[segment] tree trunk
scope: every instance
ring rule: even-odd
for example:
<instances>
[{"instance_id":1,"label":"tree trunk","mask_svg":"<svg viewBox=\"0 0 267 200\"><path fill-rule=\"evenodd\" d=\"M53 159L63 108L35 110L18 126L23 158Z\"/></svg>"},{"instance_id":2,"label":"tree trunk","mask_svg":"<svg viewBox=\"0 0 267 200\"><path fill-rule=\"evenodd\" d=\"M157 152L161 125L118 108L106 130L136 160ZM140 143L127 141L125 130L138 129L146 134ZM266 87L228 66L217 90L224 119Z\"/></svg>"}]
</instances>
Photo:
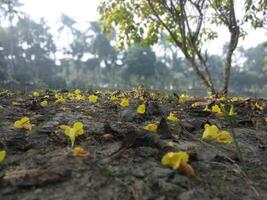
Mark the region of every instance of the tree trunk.
<instances>
[{"instance_id":1,"label":"tree trunk","mask_svg":"<svg viewBox=\"0 0 267 200\"><path fill-rule=\"evenodd\" d=\"M227 51L227 53L224 66L224 78L223 87L219 95L226 96L228 95L228 90L230 75L230 73L232 65L232 59L233 53L237 46L240 34L240 28L237 23L236 16L235 17L234 1L232 0L230 2L230 9L229 18L228 29L231 35L230 38L230 42Z\"/></svg>"}]
</instances>

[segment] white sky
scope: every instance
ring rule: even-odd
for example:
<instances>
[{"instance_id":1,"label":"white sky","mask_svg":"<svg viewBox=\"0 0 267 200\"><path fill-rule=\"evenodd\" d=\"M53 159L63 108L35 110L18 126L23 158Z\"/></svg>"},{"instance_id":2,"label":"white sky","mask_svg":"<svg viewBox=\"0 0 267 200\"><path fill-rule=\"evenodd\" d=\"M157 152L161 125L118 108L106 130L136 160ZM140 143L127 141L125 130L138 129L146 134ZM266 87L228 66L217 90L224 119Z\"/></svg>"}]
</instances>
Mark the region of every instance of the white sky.
<instances>
[{"instance_id":1,"label":"white sky","mask_svg":"<svg viewBox=\"0 0 267 200\"><path fill-rule=\"evenodd\" d=\"M100 0L24 0L20 1L24 4L23 10L35 19L42 17L44 17L48 23L51 28L53 33L56 34L56 31L60 25L59 20L60 17L63 13L71 17L77 21L77 26L80 28L86 27L89 21L93 21L98 19L97 9L97 5ZM247 48L254 46L267 40L267 31L261 30L255 31L249 31L248 35L244 41L240 40L239 45L242 45ZM225 42L229 40L229 36L226 31L219 31L219 39L209 44L209 49L213 49L213 53L220 54L222 51L222 47ZM57 38L57 44L61 44L65 43L66 39L62 38Z\"/></svg>"}]
</instances>

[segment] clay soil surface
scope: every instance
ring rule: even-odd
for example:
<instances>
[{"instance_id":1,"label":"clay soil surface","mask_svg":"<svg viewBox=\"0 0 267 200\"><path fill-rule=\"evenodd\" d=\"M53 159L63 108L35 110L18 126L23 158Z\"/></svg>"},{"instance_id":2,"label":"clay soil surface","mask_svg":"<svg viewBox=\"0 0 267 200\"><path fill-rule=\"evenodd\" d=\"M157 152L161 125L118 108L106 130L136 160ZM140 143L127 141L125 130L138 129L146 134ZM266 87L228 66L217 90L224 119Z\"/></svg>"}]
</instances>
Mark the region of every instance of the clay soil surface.
<instances>
[{"instance_id":1,"label":"clay soil surface","mask_svg":"<svg viewBox=\"0 0 267 200\"><path fill-rule=\"evenodd\" d=\"M35 97L30 93L0 91L0 150L6 150L7 154L5 160L0 163L0 200L78 200L82 199L117 200L166 200L170 199L187 200L201 200L238 199L242 200L267 199L267 101L263 99L240 98L235 101L212 98L190 97L147 91L140 89L126 92L82 91L80 95L81 99L76 97L80 92L66 91L43 91ZM195 171L196 176L190 177L161 164L162 155L170 151L186 151L190 154L189 163ZM234 142L230 144L219 144L213 141L201 140L205 123L216 125L219 129L234 132L241 151L242 158L238 153ZM81 157L73 155L69 139L59 125L71 125L78 121L84 124L84 134L76 138L75 145L82 147L88 152L87 156ZM208 111L203 111L205 106L211 107L222 103L234 106L234 111L238 114L231 118L231 124L222 116ZM33 127L31 131L14 127L14 122L25 116L29 117ZM154 123L159 126L156 134L143 129L149 123ZM146 105L146 111L143 115L136 112L136 108L144 101ZM130 104L125 108L119 105L121 98L127 98ZM93 94L98 96L97 103L88 102L88 96ZM178 119L177 123L166 119L171 111ZM44 100L48 100L48 106L43 107L39 104ZM62 96L65 101L56 103L58 96ZM110 100L111 96L118 98L118 100Z\"/></svg>"}]
</instances>

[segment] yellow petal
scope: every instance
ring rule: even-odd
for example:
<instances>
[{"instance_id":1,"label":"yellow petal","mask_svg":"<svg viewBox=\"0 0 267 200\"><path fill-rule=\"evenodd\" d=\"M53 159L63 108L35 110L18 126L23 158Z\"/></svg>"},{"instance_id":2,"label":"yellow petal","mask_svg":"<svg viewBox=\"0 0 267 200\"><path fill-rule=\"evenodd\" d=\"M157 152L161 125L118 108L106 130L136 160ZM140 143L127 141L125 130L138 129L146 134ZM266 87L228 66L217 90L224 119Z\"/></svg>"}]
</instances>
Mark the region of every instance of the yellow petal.
<instances>
[{"instance_id":1,"label":"yellow petal","mask_svg":"<svg viewBox=\"0 0 267 200\"><path fill-rule=\"evenodd\" d=\"M181 103L185 102L189 97L188 95L183 94L179 96L179 101L177 102Z\"/></svg>"},{"instance_id":2,"label":"yellow petal","mask_svg":"<svg viewBox=\"0 0 267 200\"><path fill-rule=\"evenodd\" d=\"M75 132L76 137L78 135L82 135L84 133L83 124L80 122L76 122L75 124L74 122L73 128Z\"/></svg>"},{"instance_id":3,"label":"yellow petal","mask_svg":"<svg viewBox=\"0 0 267 200\"><path fill-rule=\"evenodd\" d=\"M223 95L222 97L217 100L219 101L226 101L227 100Z\"/></svg>"},{"instance_id":4,"label":"yellow petal","mask_svg":"<svg viewBox=\"0 0 267 200\"><path fill-rule=\"evenodd\" d=\"M22 124L27 123L31 122L29 121L31 120L27 117L24 117L20 120Z\"/></svg>"},{"instance_id":5,"label":"yellow petal","mask_svg":"<svg viewBox=\"0 0 267 200\"><path fill-rule=\"evenodd\" d=\"M239 100L238 99L237 97L233 97L232 99L231 97L231 102L235 102Z\"/></svg>"},{"instance_id":6,"label":"yellow petal","mask_svg":"<svg viewBox=\"0 0 267 200\"><path fill-rule=\"evenodd\" d=\"M39 92L34 92L33 95L35 97L39 97L40 96Z\"/></svg>"},{"instance_id":7,"label":"yellow petal","mask_svg":"<svg viewBox=\"0 0 267 200\"><path fill-rule=\"evenodd\" d=\"M69 136L71 129L69 126L65 125L61 125L60 128L64 130L65 135Z\"/></svg>"},{"instance_id":8,"label":"yellow petal","mask_svg":"<svg viewBox=\"0 0 267 200\"><path fill-rule=\"evenodd\" d=\"M77 95L76 95L75 99L78 100L84 100L85 97L83 95L79 94Z\"/></svg>"},{"instance_id":9,"label":"yellow petal","mask_svg":"<svg viewBox=\"0 0 267 200\"><path fill-rule=\"evenodd\" d=\"M151 124L147 124L144 128L146 130L152 132L156 132L157 130L157 125L155 124L149 123Z\"/></svg>"},{"instance_id":10,"label":"yellow petal","mask_svg":"<svg viewBox=\"0 0 267 200\"><path fill-rule=\"evenodd\" d=\"M91 94L88 98L90 103L96 103L98 98L98 96L92 95Z\"/></svg>"},{"instance_id":11,"label":"yellow petal","mask_svg":"<svg viewBox=\"0 0 267 200\"><path fill-rule=\"evenodd\" d=\"M6 153L6 151L4 150L2 151L0 151L0 162L1 162L5 159Z\"/></svg>"},{"instance_id":12,"label":"yellow petal","mask_svg":"<svg viewBox=\"0 0 267 200\"><path fill-rule=\"evenodd\" d=\"M162 165L168 166L173 168L174 169L178 169L180 165L181 161L183 161L187 163L189 159L189 155L185 152L179 151L181 152L170 152L164 155L161 161Z\"/></svg>"},{"instance_id":13,"label":"yellow petal","mask_svg":"<svg viewBox=\"0 0 267 200\"><path fill-rule=\"evenodd\" d=\"M14 126L16 128L23 128L23 124L30 123L30 119L27 117L22 117L24 118L19 119L21 120L15 121Z\"/></svg>"},{"instance_id":14,"label":"yellow petal","mask_svg":"<svg viewBox=\"0 0 267 200\"><path fill-rule=\"evenodd\" d=\"M255 106L256 108L260 110L263 110L263 106L259 105L258 101L257 103L256 101Z\"/></svg>"},{"instance_id":15,"label":"yellow petal","mask_svg":"<svg viewBox=\"0 0 267 200\"><path fill-rule=\"evenodd\" d=\"M24 123L22 126L22 128L26 129L31 131L32 129L32 124L30 123Z\"/></svg>"},{"instance_id":16,"label":"yellow petal","mask_svg":"<svg viewBox=\"0 0 267 200\"><path fill-rule=\"evenodd\" d=\"M233 140L229 132L227 131L220 131L218 137L216 139L217 142L223 144L228 144L232 143Z\"/></svg>"},{"instance_id":17,"label":"yellow petal","mask_svg":"<svg viewBox=\"0 0 267 200\"><path fill-rule=\"evenodd\" d=\"M140 104L142 105L139 105L137 109L137 113L142 114L146 113L145 112L145 108L146 110L145 104Z\"/></svg>"},{"instance_id":18,"label":"yellow petal","mask_svg":"<svg viewBox=\"0 0 267 200\"><path fill-rule=\"evenodd\" d=\"M217 126L213 125L210 126L209 124L205 124L205 129L202 136L202 139L211 140L213 140L217 138L219 134L219 128L218 130Z\"/></svg>"},{"instance_id":19,"label":"yellow petal","mask_svg":"<svg viewBox=\"0 0 267 200\"><path fill-rule=\"evenodd\" d=\"M112 96L111 95L110 100L114 101L118 100L118 97L114 96Z\"/></svg>"},{"instance_id":20,"label":"yellow petal","mask_svg":"<svg viewBox=\"0 0 267 200\"><path fill-rule=\"evenodd\" d=\"M212 106L212 112L219 114L222 114L221 108L217 105L213 105L215 106Z\"/></svg>"},{"instance_id":21,"label":"yellow petal","mask_svg":"<svg viewBox=\"0 0 267 200\"><path fill-rule=\"evenodd\" d=\"M21 128L21 121L19 120L17 121L15 121L14 126L16 128Z\"/></svg>"},{"instance_id":22,"label":"yellow petal","mask_svg":"<svg viewBox=\"0 0 267 200\"><path fill-rule=\"evenodd\" d=\"M174 122L178 121L177 117L171 112L170 112L168 117L166 118L169 120L173 122Z\"/></svg>"},{"instance_id":23,"label":"yellow petal","mask_svg":"<svg viewBox=\"0 0 267 200\"><path fill-rule=\"evenodd\" d=\"M46 100L43 101L39 104L43 107L47 107L48 105L48 101Z\"/></svg>"},{"instance_id":24,"label":"yellow petal","mask_svg":"<svg viewBox=\"0 0 267 200\"><path fill-rule=\"evenodd\" d=\"M77 89L73 92L77 95L78 95L82 92L78 89Z\"/></svg>"},{"instance_id":25,"label":"yellow petal","mask_svg":"<svg viewBox=\"0 0 267 200\"><path fill-rule=\"evenodd\" d=\"M121 101L120 105L123 107L127 107L129 104L129 100L125 98L124 97Z\"/></svg>"}]
</instances>

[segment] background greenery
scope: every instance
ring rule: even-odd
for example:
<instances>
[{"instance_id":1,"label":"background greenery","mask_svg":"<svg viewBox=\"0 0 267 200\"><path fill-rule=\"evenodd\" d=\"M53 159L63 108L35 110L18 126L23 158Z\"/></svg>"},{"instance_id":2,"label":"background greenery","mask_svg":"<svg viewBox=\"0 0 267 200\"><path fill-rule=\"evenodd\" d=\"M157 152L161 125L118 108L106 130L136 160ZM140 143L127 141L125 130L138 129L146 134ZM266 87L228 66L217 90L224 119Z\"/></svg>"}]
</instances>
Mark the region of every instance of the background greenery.
<instances>
[{"instance_id":1,"label":"background greenery","mask_svg":"<svg viewBox=\"0 0 267 200\"><path fill-rule=\"evenodd\" d=\"M101 30L99 22L92 22L88 23L88 28L84 31L75 28L75 21L70 17L63 14L60 20L62 25L58 31L59 37L62 31L67 31L69 36L69 43L67 47L63 49L59 49L55 43L55 38L51 33L50 29L44 20L35 21L25 14L18 11L17 9L20 5L19 1L12 1L7 5L5 1L1 1L0 8L0 81L1 87L28 90L39 88L72 88L93 89L98 88L121 89L127 89L142 84L150 89L184 91L192 94L205 95L206 91L195 76L188 64L180 52L171 44L166 41L166 36L162 34L159 44L151 49L144 46L135 45L123 51L119 51L112 46L116 32L106 36ZM267 54L266 44L263 43L249 49L239 48L235 54L230 83L230 95L267 96L267 70L264 58ZM219 85L223 72L223 55L208 55L215 85ZM55 55L60 53L60 57Z\"/></svg>"}]
</instances>

